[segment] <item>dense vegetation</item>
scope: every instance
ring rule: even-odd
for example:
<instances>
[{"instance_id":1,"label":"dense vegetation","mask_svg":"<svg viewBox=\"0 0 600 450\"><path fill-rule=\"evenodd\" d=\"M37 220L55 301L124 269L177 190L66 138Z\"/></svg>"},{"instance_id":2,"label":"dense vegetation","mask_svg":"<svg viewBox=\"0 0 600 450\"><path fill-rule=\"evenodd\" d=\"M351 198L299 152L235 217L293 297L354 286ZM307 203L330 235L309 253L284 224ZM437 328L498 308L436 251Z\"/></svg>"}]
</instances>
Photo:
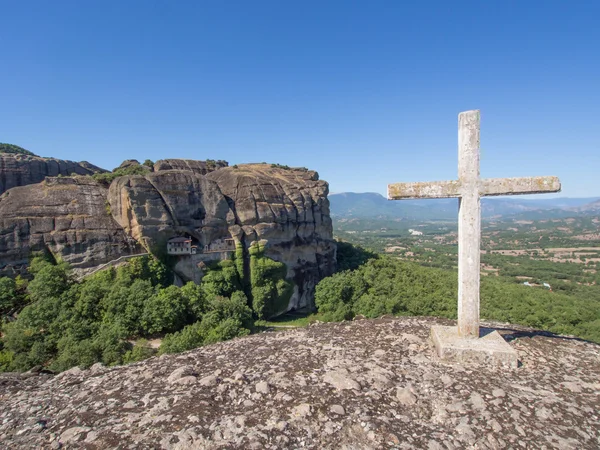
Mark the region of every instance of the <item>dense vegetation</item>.
<instances>
[{"instance_id":1,"label":"dense vegetation","mask_svg":"<svg viewBox=\"0 0 600 450\"><path fill-rule=\"evenodd\" d=\"M316 302L322 320L336 321L350 319L359 314L369 317L378 317L384 314L403 315L430 315L456 319L457 310L457 275L455 271L430 268L388 257L383 256L369 261L357 270L341 272L323 280L317 285ZM489 277L482 280L481 299L481 315L483 319L526 325L562 334L572 334L600 343L600 296L596 294L573 296L514 284L500 278Z\"/></svg>"},{"instance_id":2,"label":"dense vegetation","mask_svg":"<svg viewBox=\"0 0 600 450\"><path fill-rule=\"evenodd\" d=\"M369 260L377 257L377 254L358 245L353 245L347 242L337 240L336 245L337 243L337 271L340 272L348 270L355 270L364 264Z\"/></svg>"},{"instance_id":3,"label":"dense vegetation","mask_svg":"<svg viewBox=\"0 0 600 450\"><path fill-rule=\"evenodd\" d=\"M599 219L593 216L575 216L558 219L551 215L535 221L518 218L503 218L484 221L482 225L482 316L491 319L537 327L560 333L567 333L600 342L600 250L597 239ZM373 218L336 220L334 224L338 238L373 249L377 254L386 254L389 264L405 264L397 269L422 272L418 278L429 284L434 273L445 274L449 283L456 284L457 255L457 222ZM417 314L413 308L387 299L387 313ZM349 315L357 314L374 315L369 309L365 309L364 300L351 307ZM449 309L457 297L454 293L449 298L447 307L436 305L435 310ZM413 235L409 229L420 230L422 234ZM386 295L394 297L396 291L390 290ZM411 295L425 295L426 291L420 291ZM327 314L336 317L335 310ZM382 278L377 284L386 282Z\"/></svg>"},{"instance_id":4,"label":"dense vegetation","mask_svg":"<svg viewBox=\"0 0 600 450\"><path fill-rule=\"evenodd\" d=\"M40 364L58 372L74 366L88 367L96 361L111 365L134 361L151 356L154 352L148 345L147 339L163 337L159 353L177 352L246 334L252 330L254 318L265 318L287 305L292 292L292 284L285 279L285 265L264 257L264 249L256 245L251 247L249 277L244 277L241 248L235 258L211 264L200 285L189 283L181 288L171 285L172 280L169 269L157 260L149 257L134 258L127 265L100 271L79 282L74 280L67 265L41 257L34 258L30 265L31 280L0 278L0 313L4 319L0 344L0 371L25 370Z\"/></svg>"},{"instance_id":5,"label":"dense vegetation","mask_svg":"<svg viewBox=\"0 0 600 450\"><path fill-rule=\"evenodd\" d=\"M149 160L146 160L144 164L139 164L129 165L124 167L120 167L112 171L113 172L96 173L91 176L97 181L104 184L109 185L115 179L121 176L130 175L144 175L151 172L151 168L150 164L153 163Z\"/></svg>"},{"instance_id":6,"label":"dense vegetation","mask_svg":"<svg viewBox=\"0 0 600 450\"><path fill-rule=\"evenodd\" d=\"M293 287L292 283L285 279L287 270L284 264L279 262L274 261L264 256L264 248L260 243L256 242L249 248L250 260L250 276L251 294L254 311L261 320L275 315L285 310L289 304L289 300L293 292Z\"/></svg>"},{"instance_id":7,"label":"dense vegetation","mask_svg":"<svg viewBox=\"0 0 600 450\"><path fill-rule=\"evenodd\" d=\"M23 155L36 156L35 154L21 147L12 144L4 143L0 143L0 153L21 154Z\"/></svg>"},{"instance_id":8,"label":"dense vegetation","mask_svg":"<svg viewBox=\"0 0 600 450\"><path fill-rule=\"evenodd\" d=\"M239 245L231 259L209 264L201 284L189 283L182 287L172 286L171 271L158 260L148 257L134 258L127 265L100 271L79 282L75 281L67 265L39 256L31 260L29 278L0 278L0 314L3 318L2 337L0 341L0 371L23 370L40 365L59 371L75 366L87 367L99 361L109 365L141 360L157 353L173 353L246 334L286 308L294 287L286 277L285 265L265 257L263 246L254 242L247 250ZM402 261L396 256L383 256L347 242L338 242L338 273L321 281L316 290L317 314L305 320L335 321L349 319L359 315L378 317L384 314L401 315L430 315L456 319L457 280L455 247L444 243L435 247L411 245L419 262ZM600 342L600 285L588 281L598 274L584 271L579 264L542 261L522 256L487 254L482 260L497 267L497 276L482 277L481 314L483 319L520 324ZM527 273L532 283L551 280L553 291L523 286L517 274ZM157 337L163 339L158 350L151 348L149 341Z\"/></svg>"}]
</instances>

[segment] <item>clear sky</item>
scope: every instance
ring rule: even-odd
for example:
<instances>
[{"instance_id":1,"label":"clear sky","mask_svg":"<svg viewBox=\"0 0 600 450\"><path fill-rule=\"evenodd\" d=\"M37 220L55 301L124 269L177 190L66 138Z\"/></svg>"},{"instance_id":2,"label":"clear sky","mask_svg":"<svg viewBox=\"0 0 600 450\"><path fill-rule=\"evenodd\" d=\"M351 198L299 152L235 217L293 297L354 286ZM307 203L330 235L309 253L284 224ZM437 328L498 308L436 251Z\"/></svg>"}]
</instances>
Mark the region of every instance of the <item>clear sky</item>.
<instances>
[{"instance_id":1,"label":"clear sky","mask_svg":"<svg viewBox=\"0 0 600 450\"><path fill-rule=\"evenodd\" d=\"M17 144L43 156L89 161L111 170L126 158L157 160L162 158L225 159L231 163L272 162L316 169L334 192L385 192L388 182L455 179L457 170L457 113L469 109L481 109L482 177L558 175L563 183L562 196L600 196L600 1L350 1L70 1L0 1L0 141Z\"/></svg>"}]
</instances>

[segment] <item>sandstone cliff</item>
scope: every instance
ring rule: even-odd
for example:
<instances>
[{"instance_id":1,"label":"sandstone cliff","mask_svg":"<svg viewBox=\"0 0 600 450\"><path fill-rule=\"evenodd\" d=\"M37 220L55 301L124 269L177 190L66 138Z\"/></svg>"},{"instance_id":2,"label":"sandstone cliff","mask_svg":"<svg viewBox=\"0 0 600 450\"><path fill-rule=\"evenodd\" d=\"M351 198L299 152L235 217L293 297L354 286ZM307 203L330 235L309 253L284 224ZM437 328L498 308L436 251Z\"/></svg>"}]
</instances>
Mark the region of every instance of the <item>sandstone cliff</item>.
<instances>
[{"instance_id":1,"label":"sandstone cliff","mask_svg":"<svg viewBox=\"0 0 600 450\"><path fill-rule=\"evenodd\" d=\"M320 179L316 172L303 169L290 169L275 165L259 164L247 164L223 169L210 173L207 178L215 181L228 200L234 214L235 223L228 228L231 235L245 244L253 241L262 240L266 241L265 254L272 259L285 263L288 269L288 277L294 280L295 288L289 308L313 308L314 289L319 280L334 273L336 258L336 247L333 238L328 198L328 184Z\"/></svg>"},{"instance_id":2,"label":"sandstone cliff","mask_svg":"<svg viewBox=\"0 0 600 450\"><path fill-rule=\"evenodd\" d=\"M319 280L333 273L335 265L335 244L332 237L332 224L329 215L328 184L318 179L318 174L313 171L288 169L264 164L248 164L220 169L203 176L194 171L182 170L163 170L145 175L124 176L117 179L110 186L108 200L113 217L130 236L154 253L160 252L169 238L179 235L193 236L201 248L217 239L233 237L239 245L246 248L253 242L259 241L264 245L266 256L286 264L289 279L294 281L295 287L287 309L312 308L315 287Z\"/></svg>"},{"instance_id":3,"label":"sandstone cliff","mask_svg":"<svg viewBox=\"0 0 600 450\"><path fill-rule=\"evenodd\" d=\"M324 324L277 333L264 333L212 345L178 355L165 355L127 366L107 368L97 363L88 370L71 369L56 376L35 373L0 375L0 447L5 448L81 448L89 449L152 448L169 450L238 448L247 449L307 448L312 449L477 449L532 448L569 450L598 449L600 442L600 422L598 414L600 346L576 339L507 326L499 330L518 352L521 366L513 371L445 364L437 359L428 340L429 325L440 321L420 318L397 318Z\"/></svg>"},{"instance_id":4,"label":"sandstone cliff","mask_svg":"<svg viewBox=\"0 0 600 450\"><path fill-rule=\"evenodd\" d=\"M76 162L51 158L45 158L24 154L20 154L0 153L0 194L14 187L33 184L41 182L47 177L78 175L89 175L100 172L106 171L87 162Z\"/></svg>"},{"instance_id":5,"label":"sandstone cliff","mask_svg":"<svg viewBox=\"0 0 600 450\"><path fill-rule=\"evenodd\" d=\"M253 242L260 242L266 256L285 264L288 278L294 282L294 291L286 309L313 308L314 287L322 278L331 274L335 266L336 247L332 237L332 224L329 216L328 185L313 171L263 164L249 164L230 167L223 161L162 160L154 164L154 171L136 175L117 176L108 187L90 177L47 178L44 182L10 189L0 197L0 269L26 263L32 251L48 250L77 269L92 268L122 256L148 251L156 255L166 254L166 241L175 236L191 236L201 250L216 240L233 238L248 259L247 249ZM177 263L175 269L183 280L199 281L195 275L197 261L188 258L189 265ZM132 160L121 165L120 169L140 165ZM31 158L28 162L35 166L40 162ZM28 173L38 172L29 167Z\"/></svg>"},{"instance_id":6,"label":"sandstone cliff","mask_svg":"<svg viewBox=\"0 0 600 450\"><path fill-rule=\"evenodd\" d=\"M142 251L134 240L130 238L112 217L106 203L107 189L89 177L75 177L53 178L49 177L42 183L12 188L0 196L0 269L26 263L30 257L32 251L48 250L53 254L76 267L92 267L124 255Z\"/></svg>"},{"instance_id":7,"label":"sandstone cliff","mask_svg":"<svg viewBox=\"0 0 600 450\"><path fill-rule=\"evenodd\" d=\"M215 182L193 172L184 170L169 170L150 173L144 176L138 175L119 177L110 184L108 199L113 216L129 236L141 243L150 251L157 253L165 249L167 240L172 237L186 234L195 237L202 246L217 238L228 236L227 231L228 219L232 224L233 218L228 203Z\"/></svg>"}]
</instances>

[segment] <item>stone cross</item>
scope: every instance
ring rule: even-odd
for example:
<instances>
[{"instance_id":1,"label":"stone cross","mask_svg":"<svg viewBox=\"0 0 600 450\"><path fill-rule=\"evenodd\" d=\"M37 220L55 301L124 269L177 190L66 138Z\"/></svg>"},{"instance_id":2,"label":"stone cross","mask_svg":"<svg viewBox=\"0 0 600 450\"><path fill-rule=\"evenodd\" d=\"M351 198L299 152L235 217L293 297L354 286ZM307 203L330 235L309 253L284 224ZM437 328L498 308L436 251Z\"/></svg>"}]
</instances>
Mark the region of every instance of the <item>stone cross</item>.
<instances>
[{"instance_id":1,"label":"stone cross","mask_svg":"<svg viewBox=\"0 0 600 450\"><path fill-rule=\"evenodd\" d=\"M451 181L400 183L388 185L388 199L393 200L427 198L459 198L458 229L458 336L464 338L479 338L480 271L481 208L479 199L483 196L491 196L559 192L561 187L558 177L539 177L480 179L480 114L479 109L460 113L458 117L458 180Z\"/></svg>"}]
</instances>

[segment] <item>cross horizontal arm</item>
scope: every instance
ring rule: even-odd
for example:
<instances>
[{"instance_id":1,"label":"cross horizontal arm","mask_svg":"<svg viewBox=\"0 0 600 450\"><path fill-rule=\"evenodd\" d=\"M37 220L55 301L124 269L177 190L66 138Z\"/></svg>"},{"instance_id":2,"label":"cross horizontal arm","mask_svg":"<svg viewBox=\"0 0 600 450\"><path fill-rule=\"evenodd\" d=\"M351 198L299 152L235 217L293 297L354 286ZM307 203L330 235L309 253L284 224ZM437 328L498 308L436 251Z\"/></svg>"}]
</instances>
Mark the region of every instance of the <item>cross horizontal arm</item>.
<instances>
[{"instance_id":1,"label":"cross horizontal arm","mask_svg":"<svg viewBox=\"0 0 600 450\"><path fill-rule=\"evenodd\" d=\"M430 198L446 198L459 197L461 194L461 183L455 180L453 181L419 182L396 183L388 185L388 200Z\"/></svg>"},{"instance_id":2,"label":"cross horizontal arm","mask_svg":"<svg viewBox=\"0 0 600 450\"><path fill-rule=\"evenodd\" d=\"M532 194L558 192L561 190L561 184L557 176L545 176L543 177L504 178L486 179L479 180L479 191L481 196L515 195L524 194Z\"/></svg>"}]
</instances>

